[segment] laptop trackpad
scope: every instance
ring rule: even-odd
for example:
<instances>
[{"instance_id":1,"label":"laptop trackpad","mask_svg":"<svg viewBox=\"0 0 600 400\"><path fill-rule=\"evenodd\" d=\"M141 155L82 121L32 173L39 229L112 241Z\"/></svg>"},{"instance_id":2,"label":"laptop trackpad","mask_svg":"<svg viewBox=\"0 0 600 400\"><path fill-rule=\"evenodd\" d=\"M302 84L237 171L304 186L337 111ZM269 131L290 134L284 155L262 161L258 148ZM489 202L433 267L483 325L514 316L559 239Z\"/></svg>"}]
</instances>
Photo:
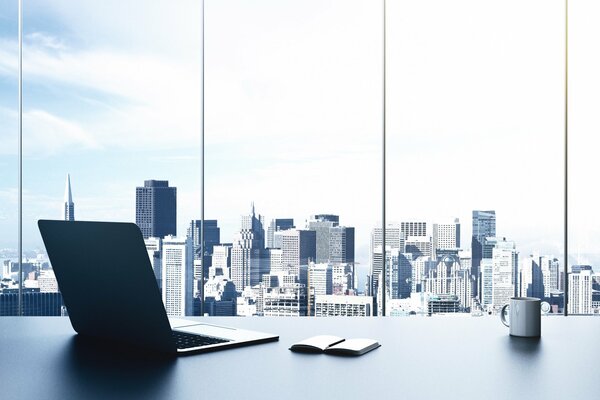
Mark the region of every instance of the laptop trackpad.
<instances>
[{"instance_id":1,"label":"laptop trackpad","mask_svg":"<svg viewBox=\"0 0 600 400\"><path fill-rule=\"evenodd\" d=\"M173 330L174 329L185 332L227 339L237 341L250 341L270 339L275 339L276 335L260 332L234 328L230 327L226 327L202 323L191 320L177 319L169 319Z\"/></svg>"}]
</instances>

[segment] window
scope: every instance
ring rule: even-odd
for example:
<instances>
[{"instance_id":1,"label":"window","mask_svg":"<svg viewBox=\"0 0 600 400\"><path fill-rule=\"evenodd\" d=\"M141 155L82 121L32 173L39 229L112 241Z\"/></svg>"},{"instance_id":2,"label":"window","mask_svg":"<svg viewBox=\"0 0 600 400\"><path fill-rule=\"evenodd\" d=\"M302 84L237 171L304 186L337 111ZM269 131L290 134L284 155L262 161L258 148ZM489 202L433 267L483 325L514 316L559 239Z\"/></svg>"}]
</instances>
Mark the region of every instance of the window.
<instances>
[{"instance_id":1,"label":"window","mask_svg":"<svg viewBox=\"0 0 600 400\"><path fill-rule=\"evenodd\" d=\"M568 273L564 274L565 197L564 128L565 2L556 0L511 0L500 3L471 0L386 3L386 48L384 65L382 3L365 0L212 1L200 2L82 1L74 4L57 1L25 2L23 41L23 241L17 237L18 219L17 2L3 3L0 14L0 257L3 263L0 314L15 314L15 288L20 278L31 305L25 315L60 315L65 312L36 224L38 218L137 222L145 238L148 254L169 315L425 315L454 313L495 314L510 296L536 296L548 301L552 314L562 314L567 293L570 314L600 314L596 217L595 138L599 60L594 43L599 6L589 0L570 3ZM23 245L23 277L16 272L19 245ZM386 142L383 146L384 70Z\"/></svg>"}]
</instances>

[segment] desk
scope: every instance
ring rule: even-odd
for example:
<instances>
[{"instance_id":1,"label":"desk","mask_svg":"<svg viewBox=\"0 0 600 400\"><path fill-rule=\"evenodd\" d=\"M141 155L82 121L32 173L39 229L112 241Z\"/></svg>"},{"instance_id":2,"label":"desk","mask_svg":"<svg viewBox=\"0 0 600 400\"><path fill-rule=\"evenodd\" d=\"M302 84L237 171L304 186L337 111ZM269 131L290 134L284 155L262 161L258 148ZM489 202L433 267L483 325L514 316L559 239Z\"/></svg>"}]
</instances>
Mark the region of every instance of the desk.
<instances>
[{"instance_id":1,"label":"desk","mask_svg":"<svg viewBox=\"0 0 600 400\"><path fill-rule=\"evenodd\" d=\"M542 338L538 340L512 338L496 317L454 316L390 318L197 318L206 322L279 333L281 341L248 347L177 358L171 360L145 359L93 345L75 335L67 318L53 317L0 317L0 398L5 399L250 399L420 399L599 399L600 388L597 344L600 337L600 317L543 317ZM292 353L287 349L292 343L313 335L326 333L347 337L369 337L379 340L383 347L357 358Z\"/></svg>"}]
</instances>

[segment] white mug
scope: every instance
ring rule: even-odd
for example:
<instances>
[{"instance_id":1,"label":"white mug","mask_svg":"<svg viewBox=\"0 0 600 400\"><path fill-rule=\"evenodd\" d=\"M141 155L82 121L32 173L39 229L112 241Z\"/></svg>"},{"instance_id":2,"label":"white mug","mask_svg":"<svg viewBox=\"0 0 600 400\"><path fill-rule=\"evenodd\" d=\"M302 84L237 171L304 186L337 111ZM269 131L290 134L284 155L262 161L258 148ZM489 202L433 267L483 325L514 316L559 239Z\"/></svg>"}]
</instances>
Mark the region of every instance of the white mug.
<instances>
[{"instance_id":1,"label":"white mug","mask_svg":"<svg viewBox=\"0 0 600 400\"><path fill-rule=\"evenodd\" d=\"M540 337L541 333L541 301L539 298L527 297L514 297L510 299L510 303L503 306L500 315L502 323L510 329L509 332L511 336L526 337ZM505 310L509 306L509 322L505 317Z\"/></svg>"}]
</instances>

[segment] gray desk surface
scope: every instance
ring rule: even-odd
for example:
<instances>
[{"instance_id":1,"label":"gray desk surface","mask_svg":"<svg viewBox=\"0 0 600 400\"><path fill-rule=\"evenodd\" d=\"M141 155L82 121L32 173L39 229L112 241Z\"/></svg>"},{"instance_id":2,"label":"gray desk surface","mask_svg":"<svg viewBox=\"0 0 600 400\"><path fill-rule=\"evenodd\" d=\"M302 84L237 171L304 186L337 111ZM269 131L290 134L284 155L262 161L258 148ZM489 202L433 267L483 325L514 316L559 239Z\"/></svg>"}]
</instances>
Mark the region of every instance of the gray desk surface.
<instances>
[{"instance_id":1,"label":"gray desk surface","mask_svg":"<svg viewBox=\"0 0 600 400\"><path fill-rule=\"evenodd\" d=\"M437 317L430 318L299 318L210 318L207 322L260 330L280 334L279 342L167 360L153 359L111 350L81 339L74 334L67 318L49 317L0 317L0 398L5 399L228 399L389 399L492 399L600 399L598 344L600 337L600 317L545 317L542 322L542 338L538 340L511 338L496 317ZM313 335L326 333L347 337L369 337L379 340L383 347L361 357L353 358L292 353L287 349L292 343Z\"/></svg>"}]
</instances>

